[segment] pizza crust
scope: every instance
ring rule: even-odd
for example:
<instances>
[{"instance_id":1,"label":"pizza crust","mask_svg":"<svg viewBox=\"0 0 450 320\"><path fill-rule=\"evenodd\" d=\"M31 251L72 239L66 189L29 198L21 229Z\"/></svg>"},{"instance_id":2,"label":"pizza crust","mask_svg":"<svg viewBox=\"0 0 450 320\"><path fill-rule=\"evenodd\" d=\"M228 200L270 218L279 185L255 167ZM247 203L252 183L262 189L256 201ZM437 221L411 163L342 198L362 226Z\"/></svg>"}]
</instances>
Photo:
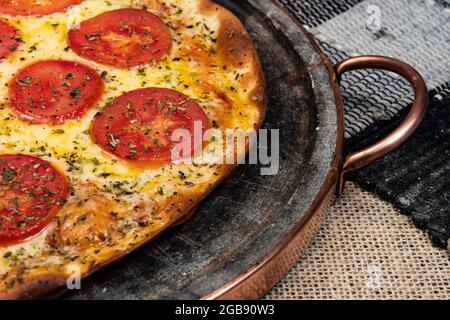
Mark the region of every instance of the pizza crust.
<instances>
[{"instance_id":1,"label":"pizza crust","mask_svg":"<svg viewBox=\"0 0 450 320\"><path fill-rule=\"evenodd\" d=\"M219 21L219 35L217 39L217 44L218 56L222 59L223 63L235 67L239 67L243 65L251 66L252 71L246 74L245 78L241 80L247 88L251 88L247 97L248 101L256 106L260 115L259 119L254 125L254 129L259 129L264 119L266 111L266 86L265 79L255 46L247 31L241 21L232 13L228 10L210 0L200 0L199 7L204 14L216 14Z\"/></svg>"},{"instance_id":2,"label":"pizza crust","mask_svg":"<svg viewBox=\"0 0 450 320\"><path fill-rule=\"evenodd\" d=\"M246 74L241 80L241 86L248 88L247 103L255 108L258 115L253 124L253 129L259 129L264 119L266 110L266 89L264 75L253 43L244 26L236 16L226 9L208 0L197 0L199 11L204 15L208 16L215 15L218 20L217 54L222 64L236 67L249 66L251 71ZM131 252L153 240L166 229L184 221L191 216L202 200L226 178L232 173L237 165L222 165L217 179L214 183L207 185L201 184L170 197L163 203L159 204L158 211L163 222L161 226L150 232L131 247L121 250L111 251L104 255L99 255L98 260L85 268L82 273L83 278L122 258ZM0 280L0 299L31 299L54 295L64 289L69 275L63 271L38 268L31 273L25 275L17 281L17 270L10 270L6 278ZM147 0L154 10L164 10L164 4L156 0ZM14 286L8 288L11 281L15 281Z\"/></svg>"}]
</instances>

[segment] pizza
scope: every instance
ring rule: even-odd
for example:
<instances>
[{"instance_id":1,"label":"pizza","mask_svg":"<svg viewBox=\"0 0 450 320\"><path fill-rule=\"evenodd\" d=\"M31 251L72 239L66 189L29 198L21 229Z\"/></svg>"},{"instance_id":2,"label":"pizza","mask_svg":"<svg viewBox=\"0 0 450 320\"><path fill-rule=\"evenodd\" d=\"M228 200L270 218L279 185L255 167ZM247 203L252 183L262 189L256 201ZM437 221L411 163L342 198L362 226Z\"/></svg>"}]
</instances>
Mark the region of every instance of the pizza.
<instances>
[{"instance_id":1,"label":"pizza","mask_svg":"<svg viewBox=\"0 0 450 320\"><path fill-rule=\"evenodd\" d=\"M76 270L81 277L85 277L152 240L166 229L188 218L202 199L233 171L237 164L223 161L224 138L203 139L213 129L221 134L227 130L239 130L245 133L260 128L265 112L266 92L263 74L254 46L242 23L228 10L208 0L0 0L0 299L15 299L42 297L66 286L67 280ZM232 153L236 157L249 150L248 140L245 148Z\"/></svg>"}]
</instances>

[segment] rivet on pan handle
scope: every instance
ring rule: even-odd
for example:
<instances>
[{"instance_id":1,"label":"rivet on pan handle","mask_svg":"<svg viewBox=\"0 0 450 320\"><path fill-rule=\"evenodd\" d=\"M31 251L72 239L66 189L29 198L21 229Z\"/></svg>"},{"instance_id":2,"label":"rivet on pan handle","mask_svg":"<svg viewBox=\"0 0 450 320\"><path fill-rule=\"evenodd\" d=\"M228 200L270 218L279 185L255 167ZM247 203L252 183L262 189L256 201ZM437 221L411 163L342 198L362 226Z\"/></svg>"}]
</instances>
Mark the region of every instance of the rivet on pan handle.
<instances>
[{"instance_id":1,"label":"rivet on pan handle","mask_svg":"<svg viewBox=\"0 0 450 320\"><path fill-rule=\"evenodd\" d=\"M421 75L411 66L399 60L387 57L379 56L361 56L350 58L339 63L334 68L339 82L343 73L354 70L361 69L380 69L390 71L398 74L404 77L409 81L413 88L415 96L411 111L399 127L385 138L371 146L347 156L343 163L340 175L339 188L340 194L343 190L344 186L344 176L347 172L361 168L386 155L393 151L406 141L413 133L422 122L428 106L428 89Z\"/></svg>"}]
</instances>

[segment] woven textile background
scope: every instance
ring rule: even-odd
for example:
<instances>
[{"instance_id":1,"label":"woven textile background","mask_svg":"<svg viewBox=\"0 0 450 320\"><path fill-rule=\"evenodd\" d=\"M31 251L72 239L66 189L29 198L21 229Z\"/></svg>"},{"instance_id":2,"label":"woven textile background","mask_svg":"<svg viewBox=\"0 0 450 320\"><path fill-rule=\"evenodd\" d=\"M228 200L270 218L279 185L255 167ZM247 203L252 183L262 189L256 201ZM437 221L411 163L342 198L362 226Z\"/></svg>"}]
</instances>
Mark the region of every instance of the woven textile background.
<instances>
[{"instance_id":1,"label":"woven textile background","mask_svg":"<svg viewBox=\"0 0 450 320\"><path fill-rule=\"evenodd\" d=\"M412 227L410 219L400 214L389 203L380 200L377 196L362 190L356 184L348 182L344 193L335 203L315 239L300 260L282 281L281 281L267 294L266 299L310 300L325 299L343 299L356 300L379 299L387 300L398 299L450 299L450 285L449 278L450 262L446 251L431 247L426 235L421 231Z\"/></svg>"},{"instance_id":2,"label":"woven textile background","mask_svg":"<svg viewBox=\"0 0 450 320\"><path fill-rule=\"evenodd\" d=\"M374 54L392 56L413 65L423 76L430 90L430 111L424 126L427 130L416 136L402 148L390 157L352 175L351 178L392 203L403 212L411 215L416 226L427 229L434 243L445 247L450 236L450 128L450 42L450 0L277 0L295 14L314 36L333 64L348 57L363 54ZM389 133L407 112L413 99L412 92L407 82L397 75L383 71L363 70L347 74L342 81L342 91L345 104L347 151L351 152L369 144Z\"/></svg>"}]
</instances>

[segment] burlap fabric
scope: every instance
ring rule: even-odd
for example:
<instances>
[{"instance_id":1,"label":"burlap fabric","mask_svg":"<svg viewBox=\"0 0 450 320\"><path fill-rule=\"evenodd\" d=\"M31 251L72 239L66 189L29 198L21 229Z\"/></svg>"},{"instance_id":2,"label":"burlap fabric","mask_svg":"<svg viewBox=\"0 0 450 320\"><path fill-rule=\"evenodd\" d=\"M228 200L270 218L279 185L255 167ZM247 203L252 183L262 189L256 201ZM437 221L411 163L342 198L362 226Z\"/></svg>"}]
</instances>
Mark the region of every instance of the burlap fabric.
<instances>
[{"instance_id":1,"label":"burlap fabric","mask_svg":"<svg viewBox=\"0 0 450 320\"><path fill-rule=\"evenodd\" d=\"M281 282L267 295L265 299L450 299L450 269L449 252L433 247L426 233L414 227L409 217L402 215L388 203L380 200L377 196L364 191L352 183L348 183L345 194L337 201L315 239L301 260Z\"/></svg>"}]
</instances>

